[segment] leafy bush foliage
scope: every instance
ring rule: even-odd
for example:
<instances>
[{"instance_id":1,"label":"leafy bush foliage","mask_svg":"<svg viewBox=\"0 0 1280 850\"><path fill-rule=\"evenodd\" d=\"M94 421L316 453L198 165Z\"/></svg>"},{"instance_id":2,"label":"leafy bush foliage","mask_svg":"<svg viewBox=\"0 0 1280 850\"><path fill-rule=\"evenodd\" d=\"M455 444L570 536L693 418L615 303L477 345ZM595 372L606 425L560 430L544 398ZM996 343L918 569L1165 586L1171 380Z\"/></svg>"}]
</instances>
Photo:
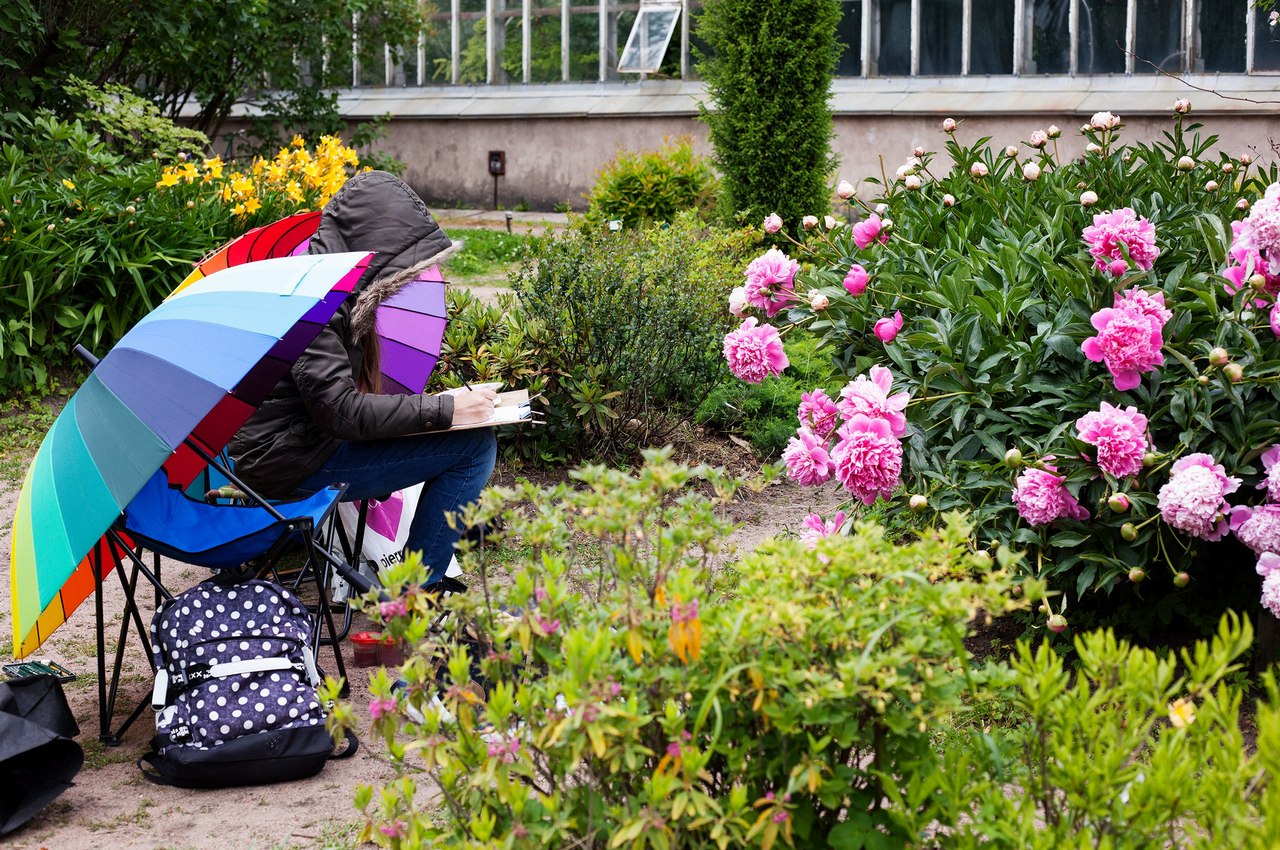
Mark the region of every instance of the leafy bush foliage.
<instances>
[{"instance_id":1,"label":"leafy bush foliage","mask_svg":"<svg viewBox=\"0 0 1280 850\"><path fill-rule=\"evenodd\" d=\"M985 138L963 145L949 121L944 138L953 167L935 173L934 154L920 149L883 189L882 208L851 228L813 226L792 249L804 263L793 278L756 293L757 305L824 338L838 366L853 376L877 364L889 365L893 392L910 394L902 455L904 484L938 510L968 509L988 545L1024 548L1026 570L1075 595L1159 576L1178 585L1224 580L1208 544L1227 530L1231 478L1241 483L1231 502L1246 503L1273 463L1261 454L1280 437L1274 406L1280 398L1280 350L1267 316L1279 289L1231 234L1277 171L1260 175L1246 158L1213 152L1217 137L1205 136L1178 111L1171 130L1155 143L1121 143L1119 118L1102 112L1084 129L1090 152L1075 162L1057 156L1056 129L1034 132L1025 144L992 149ZM892 419L885 391L863 380L847 387L849 407ZM1118 316L1144 331L1123 344L1103 331ZM1171 476L1189 467L1220 495L1191 492L1187 477L1170 486ZM860 464L836 435L835 456L849 461L837 478ZM1254 534L1255 552L1276 547L1262 534ZM894 450L881 438L859 437L887 454ZM1247 281L1239 292L1223 271ZM1115 430L1098 433L1098 419Z\"/></svg>"},{"instance_id":2,"label":"leafy bush foliage","mask_svg":"<svg viewBox=\"0 0 1280 850\"><path fill-rule=\"evenodd\" d=\"M1257 749L1247 745L1241 735L1242 688L1232 683L1253 637L1248 623L1233 616L1224 618L1215 637L1181 653L1180 659L1135 647L1106 630L1081 636L1075 642L1079 668L1071 671L1051 646L1020 643L1012 666L1017 680L1012 692L1013 726L993 734L976 729L947 748L943 772L932 777L911 776L893 789L891 810L904 832L920 835L931 826L925 801L970 817L952 819L944 845L925 842L915 846L961 848L1013 848L1106 847L1129 850L1157 847L1210 848L1275 846L1280 837L1280 825L1272 814L1280 801L1275 780L1280 762L1280 695L1273 676L1264 676L1263 699L1257 706Z\"/></svg>"},{"instance_id":3,"label":"leafy bush foliage","mask_svg":"<svg viewBox=\"0 0 1280 850\"><path fill-rule=\"evenodd\" d=\"M444 602L452 612L447 643L427 631L439 604L419 589L423 571L415 556L385 575L391 598L368 609L407 650L403 690L392 691L388 673L374 674L368 709L340 703L332 722L350 727L367 722L388 748L397 777L380 788L361 786L355 800L368 819L363 837L385 847L623 847L1044 848L1071 846L1271 847L1277 839L1275 771L1280 764L1280 690L1266 676L1255 751L1241 737L1238 659L1252 641L1248 624L1228 616L1214 637L1173 658L1132 646L1103 631L1077 637L1078 670L1070 670L1051 646L1020 643L1013 661L974 665L963 642L977 610L998 614L1014 607L1008 554L998 567L972 544L970 526L953 513L908 546L895 547L869 523L815 542L772 541L725 570L723 505L739 484L711 470L676 467L654 452L634 475L592 466L576 472L577 487L491 489L459 518L469 524L502 516L514 561L500 576L483 550L463 554L474 590ZM1002 724L975 723L973 717L999 714ZM1026 595L1038 598L1044 584L1032 582Z\"/></svg>"},{"instance_id":4,"label":"leafy bush foliage","mask_svg":"<svg viewBox=\"0 0 1280 850\"><path fill-rule=\"evenodd\" d=\"M836 165L830 146L832 119L828 96L839 52L836 36L841 4L832 0L793 0L787 3L763 3L746 0L706 0L696 30L712 52L697 65L712 100L714 108L701 107L714 149L713 162L722 176L720 210L727 221L744 212L748 220L759 220L774 211L790 222L798 222L803 214L826 212L829 196L827 178Z\"/></svg>"},{"instance_id":5,"label":"leafy bush foliage","mask_svg":"<svg viewBox=\"0 0 1280 850\"><path fill-rule=\"evenodd\" d=\"M709 427L742 433L755 449L765 456L776 457L785 449L796 428L796 411L803 393L821 385L834 395L844 383L843 374L834 368L827 353L821 349L819 339L798 328L785 339L784 346L790 365L786 373L768 378L758 385L732 381L720 383L699 407L695 415L696 421Z\"/></svg>"},{"instance_id":6,"label":"leafy bush foliage","mask_svg":"<svg viewBox=\"0 0 1280 850\"><path fill-rule=\"evenodd\" d=\"M594 223L620 219L625 226L635 227L674 221L677 215L686 210L695 210L705 216L714 208L717 179L702 157L694 153L692 141L689 137L669 138L659 151L620 151L613 160L602 168L589 195L587 219Z\"/></svg>"},{"instance_id":7,"label":"leafy bush foliage","mask_svg":"<svg viewBox=\"0 0 1280 850\"><path fill-rule=\"evenodd\" d=\"M793 541L766 547L735 566L732 576L718 569L728 525L720 510L737 485L712 470L677 467L653 452L636 475L591 466L575 473L579 488L490 490L462 521L504 517L505 536L523 545L511 582L496 583L481 552L465 555L483 590L447 601L471 635L443 656L433 656L424 640L431 602L418 588L422 569L409 564L386 578L396 598L377 608L387 633L425 650L404 665L407 693L398 703L383 678L373 680L374 730L386 743L400 778L380 789L361 788L356 799L371 820L365 836L385 846L507 847L588 846L634 847L851 846L882 829L900 845L906 837L880 805L890 776L934 777L942 762L930 736L986 677L968 663L962 640L974 607L1001 612L1009 600L1007 577L969 549L968 528L955 515L934 535L899 550L870 525L811 550ZM424 771L448 801L434 823L416 795L415 775ZM444 704L451 721L429 703L440 664ZM424 723L402 723L405 699L424 713ZM476 670L489 687L482 704L469 685ZM334 713L339 722L356 722L349 704Z\"/></svg>"},{"instance_id":8,"label":"leafy bush foliage","mask_svg":"<svg viewBox=\"0 0 1280 850\"><path fill-rule=\"evenodd\" d=\"M519 369L529 368L545 378L546 426L528 438L538 440L535 451L546 457L621 457L638 447L660 443L697 408L719 379L719 339L726 325L721 315L722 283L744 259L752 237L747 232L710 229L691 212L685 212L666 228L613 231L584 221L535 242L513 279L521 310L501 328L519 328L518 338L534 345L528 360L521 359ZM478 378L495 353L484 334L476 333L464 347L451 343L458 358L475 366ZM509 358L524 358L522 345L508 341L504 349Z\"/></svg>"},{"instance_id":9,"label":"leafy bush foliage","mask_svg":"<svg viewBox=\"0 0 1280 850\"><path fill-rule=\"evenodd\" d=\"M201 256L248 229L300 209L314 209L338 179L345 180L345 165L316 171L318 182L313 186L298 172L281 184L228 173L218 158L200 161L183 154L187 161L169 168L149 156L137 163L117 153L79 121L65 122L46 115L30 120L17 115L14 133L2 136L0 179L0 387L5 390L47 385L50 367L73 362L72 347L79 342L101 354L172 290ZM131 150L148 142L180 144L181 137L154 128L161 120L145 112L137 121L102 117L121 146ZM315 169L316 161L300 143L287 152L289 165L279 165L282 175L308 166L296 163L305 153ZM278 163L262 164L263 175Z\"/></svg>"}]
</instances>

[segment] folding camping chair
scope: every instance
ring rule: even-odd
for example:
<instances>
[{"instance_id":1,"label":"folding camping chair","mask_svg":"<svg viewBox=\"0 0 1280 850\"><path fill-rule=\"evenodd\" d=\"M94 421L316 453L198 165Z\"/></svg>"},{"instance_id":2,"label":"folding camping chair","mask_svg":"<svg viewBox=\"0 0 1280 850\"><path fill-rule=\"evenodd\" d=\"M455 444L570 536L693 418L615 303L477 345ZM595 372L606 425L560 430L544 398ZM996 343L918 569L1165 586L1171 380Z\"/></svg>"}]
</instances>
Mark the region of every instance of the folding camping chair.
<instances>
[{"instance_id":1,"label":"folding camping chair","mask_svg":"<svg viewBox=\"0 0 1280 850\"><path fill-rule=\"evenodd\" d=\"M317 604L313 652L323 643L332 643L336 675L345 677L345 667L338 644L340 638L326 594L331 566L362 593L371 586L317 539L317 529L324 527L343 491L334 487L293 503L271 503L256 494L213 457L207 460L240 491L244 504L211 504L170 486L164 469L159 470L130 504L107 536L114 554L103 546L95 548L96 572L105 579L106 557L115 555L114 570L127 597L109 677L106 668L107 652L101 581L96 588L96 603L99 679L100 740L114 746L150 702L148 694L116 730L112 730L121 671L131 628L141 644L149 663L154 666L147 625L138 604L140 576L153 586L155 607L173 596L161 577L160 556L218 571L232 571L239 575L267 575L278 579L279 559L292 547L301 546L307 557L298 575L309 577L316 588ZM146 565L145 553L151 552L151 566Z\"/></svg>"}]
</instances>

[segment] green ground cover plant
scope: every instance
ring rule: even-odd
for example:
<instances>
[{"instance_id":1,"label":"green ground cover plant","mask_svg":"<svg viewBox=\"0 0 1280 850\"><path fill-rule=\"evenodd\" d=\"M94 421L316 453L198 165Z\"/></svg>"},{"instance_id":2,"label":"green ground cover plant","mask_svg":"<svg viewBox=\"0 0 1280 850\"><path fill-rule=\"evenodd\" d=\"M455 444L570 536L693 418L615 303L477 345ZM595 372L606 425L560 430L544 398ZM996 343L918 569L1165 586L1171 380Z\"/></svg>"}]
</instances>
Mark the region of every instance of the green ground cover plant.
<instances>
[{"instance_id":1,"label":"green ground cover plant","mask_svg":"<svg viewBox=\"0 0 1280 850\"><path fill-rule=\"evenodd\" d=\"M798 428L785 454L792 475L806 485L843 485L854 502L888 501L903 508L970 511L986 547L1024 550L1024 570L1065 592L1044 611L1047 626L1066 628L1065 608L1091 593L1141 601L1140 582L1158 582L1170 591L1192 587L1156 611L1163 619L1240 588L1234 603L1257 610L1253 560L1265 576L1280 559L1280 489L1269 484L1277 456L1280 367L1280 247L1270 235L1280 197L1275 164L1261 173L1248 155L1232 156L1188 117L1190 103L1178 101L1169 130L1156 141L1127 141L1119 117L1099 112L1080 130L1088 149L1073 161L1058 154L1059 128L1037 129L1011 145L966 139L962 126L948 118L938 133L952 165L942 168L932 151L918 147L866 204L839 187L862 218L851 227L810 215L788 252L772 249L747 267L745 285L729 299L744 323L725 340L731 370L753 383L783 371L786 361L775 328L802 325L821 337L835 364L851 379L838 395L806 394L798 410ZM1279 574L1263 587L1263 603L1280 611ZM1220 541L1232 534L1252 550L1224 548ZM1195 619L1212 627L1223 607Z\"/></svg>"},{"instance_id":2,"label":"green ground cover plant","mask_svg":"<svg viewBox=\"0 0 1280 850\"><path fill-rule=\"evenodd\" d=\"M515 265L520 262L529 236L488 229L453 228L448 231L451 238L464 243L464 249L450 259L445 272L451 282L464 282L468 279L498 275L502 277Z\"/></svg>"}]
</instances>

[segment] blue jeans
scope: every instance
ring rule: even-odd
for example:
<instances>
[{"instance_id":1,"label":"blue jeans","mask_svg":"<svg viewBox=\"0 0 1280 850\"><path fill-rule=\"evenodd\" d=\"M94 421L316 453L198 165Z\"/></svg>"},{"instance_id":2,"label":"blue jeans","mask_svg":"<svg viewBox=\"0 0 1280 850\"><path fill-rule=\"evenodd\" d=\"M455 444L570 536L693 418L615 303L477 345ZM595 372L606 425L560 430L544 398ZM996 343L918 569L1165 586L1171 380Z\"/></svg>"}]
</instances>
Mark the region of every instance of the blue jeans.
<instances>
[{"instance_id":1,"label":"blue jeans","mask_svg":"<svg viewBox=\"0 0 1280 850\"><path fill-rule=\"evenodd\" d=\"M346 441L300 486L303 490L316 491L333 484L347 484L344 502L380 497L421 482L425 484L407 539L406 551L422 551L424 561L431 569L426 584L435 582L444 576L462 529L451 530L444 515L476 500L488 481L496 461L496 442L492 428L478 428L469 430L364 441Z\"/></svg>"}]
</instances>

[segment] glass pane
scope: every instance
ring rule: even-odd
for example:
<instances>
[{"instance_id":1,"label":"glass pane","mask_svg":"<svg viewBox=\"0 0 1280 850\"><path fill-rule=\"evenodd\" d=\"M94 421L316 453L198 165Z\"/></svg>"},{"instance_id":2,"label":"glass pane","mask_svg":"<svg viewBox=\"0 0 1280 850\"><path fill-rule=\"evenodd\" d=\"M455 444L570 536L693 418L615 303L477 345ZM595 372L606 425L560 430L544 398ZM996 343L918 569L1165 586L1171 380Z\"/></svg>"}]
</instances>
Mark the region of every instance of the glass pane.
<instances>
[{"instance_id":1,"label":"glass pane","mask_svg":"<svg viewBox=\"0 0 1280 850\"><path fill-rule=\"evenodd\" d=\"M1178 73L1182 71L1181 18L1182 13L1181 4L1162 0L1137 0L1137 21L1135 37L1135 73L1156 73L1152 64L1167 72Z\"/></svg>"},{"instance_id":2,"label":"glass pane","mask_svg":"<svg viewBox=\"0 0 1280 850\"><path fill-rule=\"evenodd\" d=\"M484 84L487 80L485 6L485 0L462 0L460 7L461 13L459 31L460 52L459 83L464 84Z\"/></svg>"},{"instance_id":3,"label":"glass pane","mask_svg":"<svg viewBox=\"0 0 1280 850\"><path fill-rule=\"evenodd\" d=\"M1013 74L1014 5L1006 0L973 0L972 5L973 22L971 30L970 73L976 75Z\"/></svg>"},{"instance_id":4,"label":"glass pane","mask_svg":"<svg viewBox=\"0 0 1280 850\"><path fill-rule=\"evenodd\" d=\"M531 7L531 82L538 83L557 82L561 80L561 0L533 0ZM522 80L523 76L523 15L513 20L507 32L506 57L505 65L509 78L514 81ZM523 8L517 4L509 4L509 8Z\"/></svg>"},{"instance_id":5,"label":"glass pane","mask_svg":"<svg viewBox=\"0 0 1280 850\"><path fill-rule=\"evenodd\" d=\"M840 46L841 52L836 71L838 77L853 77L860 76L862 72L861 42L863 5L862 0L844 0L841 4L841 16L837 29L837 41Z\"/></svg>"},{"instance_id":6,"label":"glass pane","mask_svg":"<svg viewBox=\"0 0 1280 850\"><path fill-rule=\"evenodd\" d=\"M1199 54L1196 64L1196 70L1206 72L1243 73L1246 67L1246 12L1248 0L1200 0L1199 12L1197 17Z\"/></svg>"},{"instance_id":7,"label":"glass pane","mask_svg":"<svg viewBox=\"0 0 1280 850\"><path fill-rule=\"evenodd\" d=\"M1070 70L1071 43L1070 38L1070 7L1073 0L1034 0L1034 7L1031 14L1032 35L1030 40L1031 52L1026 69L1028 73L1049 74L1067 74Z\"/></svg>"},{"instance_id":8,"label":"glass pane","mask_svg":"<svg viewBox=\"0 0 1280 850\"><path fill-rule=\"evenodd\" d=\"M880 7L879 34L879 50L876 66L877 73L881 76L906 76L910 74L911 66L910 48L911 44L911 0L881 0Z\"/></svg>"},{"instance_id":9,"label":"glass pane","mask_svg":"<svg viewBox=\"0 0 1280 850\"><path fill-rule=\"evenodd\" d=\"M598 79L599 35L597 13L593 11L589 13L571 13L570 28L570 81L594 81ZM573 6L590 5L579 0L574 0Z\"/></svg>"},{"instance_id":10,"label":"glass pane","mask_svg":"<svg viewBox=\"0 0 1280 850\"><path fill-rule=\"evenodd\" d=\"M644 7L637 13L618 65L619 72L639 72L652 73L659 69L679 17L680 6L670 8Z\"/></svg>"},{"instance_id":11,"label":"glass pane","mask_svg":"<svg viewBox=\"0 0 1280 850\"><path fill-rule=\"evenodd\" d=\"M451 80L451 50L449 28L451 24L447 15L442 18L434 18L428 21L425 33L425 85L449 84Z\"/></svg>"},{"instance_id":12,"label":"glass pane","mask_svg":"<svg viewBox=\"0 0 1280 850\"><path fill-rule=\"evenodd\" d=\"M919 73L925 76L960 75L962 68L963 0L920 0L922 5L920 19L921 24Z\"/></svg>"},{"instance_id":13,"label":"glass pane","mask_svg":"<svg viewBox=\"0 0 1280 850\"><path fill-rule=\"evenodd\" d=\"M1078 72L1083 74L1125 73L1126 19L1127 0L1079 0L1079 23L1080 39L1078 59ZM1164 0L1171 7L1174 3Z\"/></svg>"},{"instance_id":14,"label":"glass pane","mask_svg":"<svg viewBox=\"0 0 1280 850\"><path fill-rule=\"evenodd\" d=\"M1255 24L1255 42L1254 71L1280 71L1280 25L1270 26L1270 13L1259 9L1255 11L1257 17Z\"/></svg>"}]
</instances>

